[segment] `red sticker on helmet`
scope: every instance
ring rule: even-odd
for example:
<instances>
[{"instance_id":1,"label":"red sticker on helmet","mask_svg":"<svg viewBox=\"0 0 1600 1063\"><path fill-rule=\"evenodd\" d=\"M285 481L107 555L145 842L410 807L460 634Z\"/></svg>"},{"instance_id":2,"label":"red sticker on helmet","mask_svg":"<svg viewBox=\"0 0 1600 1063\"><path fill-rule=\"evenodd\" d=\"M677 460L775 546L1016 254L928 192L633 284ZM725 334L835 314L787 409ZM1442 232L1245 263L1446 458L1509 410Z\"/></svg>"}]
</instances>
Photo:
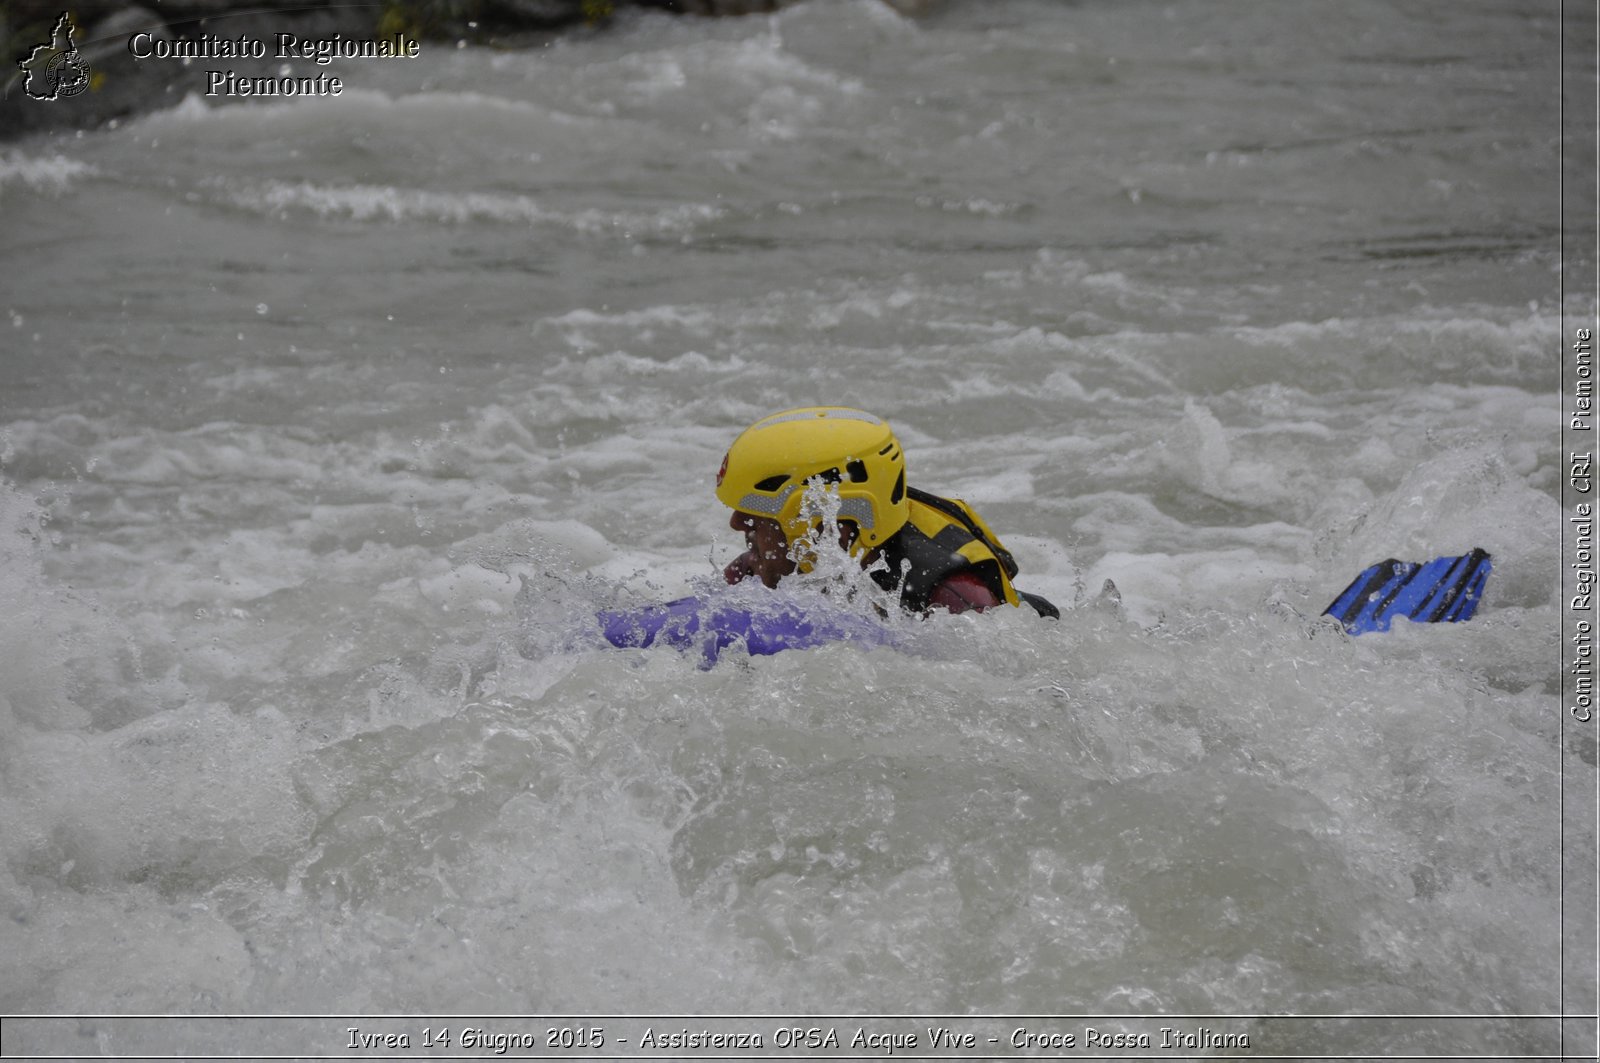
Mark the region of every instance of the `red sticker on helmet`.
<instances>
[{"instance_id":1,"label":"red sticker on helmet","mask_svg":"<svg viewBox=\"0 0 1600 1063\"><path fill-rule=\"evenodd\" d=\"M719 489L722 486L728 467L729 454L725 454L716 476L716 485Z\"/></svg>"}]
</instances>

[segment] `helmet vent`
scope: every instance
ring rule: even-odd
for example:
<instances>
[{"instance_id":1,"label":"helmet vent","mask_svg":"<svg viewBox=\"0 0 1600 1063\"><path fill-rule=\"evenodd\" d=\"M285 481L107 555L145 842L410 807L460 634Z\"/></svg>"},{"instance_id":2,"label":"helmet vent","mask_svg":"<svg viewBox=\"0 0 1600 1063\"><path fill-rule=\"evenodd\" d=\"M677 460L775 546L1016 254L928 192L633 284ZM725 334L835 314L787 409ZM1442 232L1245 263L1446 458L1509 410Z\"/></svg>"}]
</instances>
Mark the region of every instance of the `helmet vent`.
<instances>
[{"instance_id":1,"label":"helmet vent","mask_svg":"<svg viewBox=\"0 0 1600 1063\"><path fill-rule=\"evenodd\" d=\"M890 498L891 504L897 505L904 499L906 491L904 470L902 470L898 477Z\"/></svg>"},{"instance_id":2,"label":"helmet vent","mask_svg":"<svg viewBox=\"0 0 1600 1063\"><path fill-rule=\"evenodd\" d=\"M764 479L754 484L755 489L765 492L776 492L790 477L786 474L778 474Z\"/></svg>"},{"instance_id":3,"label":"helmet vent","mask_svg":"<svg viewBox=\"0 0 1600 1063\"><path fill-rule=\"evenodd\" d=\"M851 482L856 483L866 482L868 479L868 473L865 464L860 460L853 460L848 462L845 468Z\"/></svg>"}]
</instances>

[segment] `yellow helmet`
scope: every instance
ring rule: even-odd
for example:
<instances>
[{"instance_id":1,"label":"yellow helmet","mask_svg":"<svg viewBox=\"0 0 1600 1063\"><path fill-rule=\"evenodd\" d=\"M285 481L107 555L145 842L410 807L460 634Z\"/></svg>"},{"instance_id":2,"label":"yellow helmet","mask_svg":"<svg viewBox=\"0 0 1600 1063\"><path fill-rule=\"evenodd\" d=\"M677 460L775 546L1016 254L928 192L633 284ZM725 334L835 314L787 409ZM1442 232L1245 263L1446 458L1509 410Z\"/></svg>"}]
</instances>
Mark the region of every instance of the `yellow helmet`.
<instances>
[{"instance_id":1,"label":"yellow helmet","mask_svg":"<svg viewBox=\"0 0 1600 1063\"><path fill-rule=\"evenodd\" d=\"M779 412L754 423L735 439L717 475L717 497L732 509L777 520L790 543L810 530L810 522L801 514L805 484L816 478L835 485L841 499L838 520L853 522L858 530L857 545L869 548L881 544L904 526L909 518L903 452L887 423L861 410L844 407L808 407Z\"/></svg>"}]
</instances>

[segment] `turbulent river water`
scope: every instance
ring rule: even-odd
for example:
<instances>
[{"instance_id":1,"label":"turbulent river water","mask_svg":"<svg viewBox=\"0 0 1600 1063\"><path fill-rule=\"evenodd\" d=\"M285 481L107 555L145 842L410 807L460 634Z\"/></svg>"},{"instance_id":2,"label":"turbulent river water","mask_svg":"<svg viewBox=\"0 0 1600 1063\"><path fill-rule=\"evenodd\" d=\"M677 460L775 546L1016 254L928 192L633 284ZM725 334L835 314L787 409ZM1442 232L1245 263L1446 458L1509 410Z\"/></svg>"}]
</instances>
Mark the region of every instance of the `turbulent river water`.
<instances>
[{"instance_id":1,"label":"turbulent river water","mask_svg":"<svg viewBox=\"0 0 1600 1063\"><path fill-rule=\"evenodd\" d=\"M1592 295L1560 303L1560 24L1556 7L1480 2L954 2L911 20L875 0L812 0L771 15L714 21L624 12L610 28L515 52L430 44L412 61L340 60L340 97L229 104L196 93L178 106L96 131L0 148L0 601L0 1011L11 1013L1417 1014L1447 1017L1338 1027L1236 1023L1261 1051L1385 1053L1438 1043L1457 1014L1532 1015L1562 1010L1561 772L1593 772L1594 750L1561 748L1557 351L1563 312L1593 313ZM711 487L733 435L766 412L815 402L857 405L887 417L905 445L913 484L971 501L1021 561L1019 584L1065 607L1057 624L1017 611L912 624L899 649L841 644L702 667L694 654L596 646L593 613L708 587L742 545ZM1366 564L1477 548L1496 563L1477 619L1350 638L1317 614ZM1506 1020L1474 1034L1479 1052L1553 1052L1553 1028ZM77 1052L93 1029L67 1026L45 1049Z\"/></svg>"}]
</instances>

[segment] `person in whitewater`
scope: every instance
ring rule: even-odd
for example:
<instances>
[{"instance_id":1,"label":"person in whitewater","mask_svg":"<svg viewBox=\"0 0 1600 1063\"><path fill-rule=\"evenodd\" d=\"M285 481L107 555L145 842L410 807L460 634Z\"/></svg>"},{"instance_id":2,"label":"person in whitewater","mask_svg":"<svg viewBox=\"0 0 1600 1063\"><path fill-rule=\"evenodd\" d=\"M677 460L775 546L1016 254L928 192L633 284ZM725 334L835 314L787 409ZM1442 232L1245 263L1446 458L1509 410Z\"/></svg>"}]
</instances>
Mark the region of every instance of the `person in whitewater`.
<instances>
[{"instance_id":1,"label":"person in whitewater","mask_svg":"<svg viewBox=\"0 0 1600 1063\"><path fill-rule=\"evenodd\" d=\"M734 440L716 476L716 496L733 510L729 527L744 534L748 548L723 570L729 585L754 577L771 589L790 573L808 568L807 545L819 522L806 508L806 485L821 482L838 495L837 522L841 547L857 558L879 586L898 595L903 608L916 614L939 608L955 613L1026 603L1044 617L1059 618L1059 610L1044 598L1016 590L1012 582L1018 570L1015 560L981 518L965 502L924 492L907 485L903 450L887 423L867 412L847 407L809 407L778 412L753 424Z\"/></svg>"}]
</instances>

